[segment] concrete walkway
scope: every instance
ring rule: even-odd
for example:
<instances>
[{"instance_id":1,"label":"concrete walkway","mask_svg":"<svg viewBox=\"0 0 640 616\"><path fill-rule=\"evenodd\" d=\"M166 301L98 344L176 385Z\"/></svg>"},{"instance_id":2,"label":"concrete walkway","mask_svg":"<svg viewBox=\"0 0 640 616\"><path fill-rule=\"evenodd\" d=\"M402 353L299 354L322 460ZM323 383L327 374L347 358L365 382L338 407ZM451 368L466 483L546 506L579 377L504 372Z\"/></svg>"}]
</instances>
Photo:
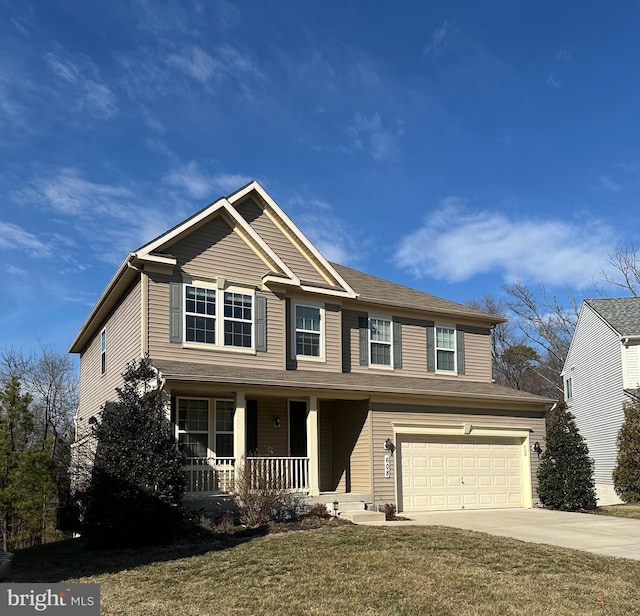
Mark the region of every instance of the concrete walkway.
<instances>
[{"instance_id":1,"label":"concrete walkway","mask_svg":"<svg viewBox=\"0 0 640 616\"><path fill-rule=\"evenodd\" d=\"M363 523L369 525L403 526L410 525L436 525L452 527L475 531L532 542L586 551L596 554L640 560L640 520L636 520L580 513L571 513L540 509L500 509L498 510L475 510L419 513L415 512L399 514L409 519L405 521L383 522L368 521Z\"/></svg>"}]
</instances>

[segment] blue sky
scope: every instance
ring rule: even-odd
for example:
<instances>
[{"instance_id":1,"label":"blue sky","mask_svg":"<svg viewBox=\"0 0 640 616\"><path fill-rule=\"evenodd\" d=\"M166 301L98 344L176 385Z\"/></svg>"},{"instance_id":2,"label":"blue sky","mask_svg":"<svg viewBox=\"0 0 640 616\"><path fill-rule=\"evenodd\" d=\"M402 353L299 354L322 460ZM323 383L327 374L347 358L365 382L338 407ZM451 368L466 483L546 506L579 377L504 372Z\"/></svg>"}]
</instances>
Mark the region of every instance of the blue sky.
<instances>
[{"instance_id":1,"label":"blue sky","mask_svg":"<svg viewBox=\"0 0 640 616\"><path fill-rule=\"evenodd\" d=\"M64 352L124 255L207 204L255 177L330 259L463 303L488 293L500 295L502 283L518 280L561 292L567 282L586 295L613 247L637 238L640 168L640 81L638 77L640 5L636 2L602 3L566 2L311 2L289 1L109 2L0 0L0 289L0 346L36 347L38 339Z\"/></svg>"}]
</instances>

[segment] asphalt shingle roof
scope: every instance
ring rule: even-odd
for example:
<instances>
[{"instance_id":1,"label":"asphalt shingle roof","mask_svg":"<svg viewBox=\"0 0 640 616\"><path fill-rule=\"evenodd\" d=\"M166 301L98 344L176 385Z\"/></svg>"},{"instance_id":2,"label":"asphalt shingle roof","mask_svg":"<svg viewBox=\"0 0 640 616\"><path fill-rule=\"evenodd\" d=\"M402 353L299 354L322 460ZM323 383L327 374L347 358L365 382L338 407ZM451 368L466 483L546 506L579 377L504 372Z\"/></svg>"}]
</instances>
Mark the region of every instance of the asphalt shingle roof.
<instances>
[{"instance_id":1,"label":"asphalt shingle roof","mask_svg":"<svg viewBox=\"0 0 640 616\"><path fill-rule=\"evenodd\" d=\"M296 388L300 389L360 392L366 394L373 392L382 393L434 396L447 396L496 402L549 404L553 401L534 394L501 386L491 382L477 382L454 378L419 378L388 374L343 373L295 370L278 370L170 361L172 360L152 360L152 364L169 380L192 382L207 382Z\"/></svg>"},{"instance_id":2,"label":"asphalt shingle roof","mask_svg":"<svg viewBox=\"0 0 640 616\"><path fill-rule=\"evenodd\" d=\"M613 298L593 299L585 300L585 302L613 327L621 336L640 336L640 297L627 297L625 298Z\"/></svg>"}]
</instances>

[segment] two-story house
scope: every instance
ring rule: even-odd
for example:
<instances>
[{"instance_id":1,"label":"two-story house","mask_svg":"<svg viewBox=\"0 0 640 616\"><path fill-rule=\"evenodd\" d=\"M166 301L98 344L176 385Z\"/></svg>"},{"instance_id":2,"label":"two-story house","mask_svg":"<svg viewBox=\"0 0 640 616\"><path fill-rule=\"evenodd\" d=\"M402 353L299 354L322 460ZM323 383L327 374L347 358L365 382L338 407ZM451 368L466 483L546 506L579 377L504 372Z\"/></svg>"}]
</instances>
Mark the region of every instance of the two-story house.
<instances>
[{"instance_id":1,"label":"two-story house","mask_svg":"<svg viewBox=\"0 0 640 616\"><path fill-rule=\"evenodd\" d=\"M631 396L637 395L640 387L640 297L589 299L583 302L574 334L563 370L563 375L567 405L576 418L576 423L589 448L590 455L594 460L594 475L599 505L620 503L614 490L612 475L617 459L617 436L624 419L623 402Z\"/></svg>"},{"instance_id":2,"label":"two-story house","mask_svg":"<svg viewBox=\"0 0 640 616\"><path fill-rule=\"evenodd\" d=\"M291 489L313 495L360 494L365 502L397 504L399 510L529 507L535 502L537 456L531 453L534 443L545 444L544 414L551 401L492 383L490 335L501 318L327 261L256 181L217 201L126 257L85 321L69 350L80 355L80 404L76 422L80 438L87 438L89 421L112 396L127 362L147 354L156 368L178 444L188 454L188 493L221 492L231 489L234 471L241 464L264 464Z\"/></svg>"}]
</instances>

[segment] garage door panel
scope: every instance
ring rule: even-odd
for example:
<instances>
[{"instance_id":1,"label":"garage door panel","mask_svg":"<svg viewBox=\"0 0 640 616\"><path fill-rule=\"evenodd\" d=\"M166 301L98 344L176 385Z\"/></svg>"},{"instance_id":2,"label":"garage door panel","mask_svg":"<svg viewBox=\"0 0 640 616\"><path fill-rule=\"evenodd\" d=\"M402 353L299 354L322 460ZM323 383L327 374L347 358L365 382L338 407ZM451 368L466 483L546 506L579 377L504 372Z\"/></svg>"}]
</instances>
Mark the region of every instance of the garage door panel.
<instances>
[{"instance_id":1,"label":"garage door panel","mask_svg":"<svg viewBox=\"0 0 640 616\"><path fill-rule=\"evenodd\" d=\"M402 474L401 489L401 504L404 511L416 510L476 508L523 507L522 482L522 441L518 439L492 439L470 438L460 442L459 437L427 437L413 436L399 439L398 454L401 458L399 468Z\"/></svg>"}]
</instances>

